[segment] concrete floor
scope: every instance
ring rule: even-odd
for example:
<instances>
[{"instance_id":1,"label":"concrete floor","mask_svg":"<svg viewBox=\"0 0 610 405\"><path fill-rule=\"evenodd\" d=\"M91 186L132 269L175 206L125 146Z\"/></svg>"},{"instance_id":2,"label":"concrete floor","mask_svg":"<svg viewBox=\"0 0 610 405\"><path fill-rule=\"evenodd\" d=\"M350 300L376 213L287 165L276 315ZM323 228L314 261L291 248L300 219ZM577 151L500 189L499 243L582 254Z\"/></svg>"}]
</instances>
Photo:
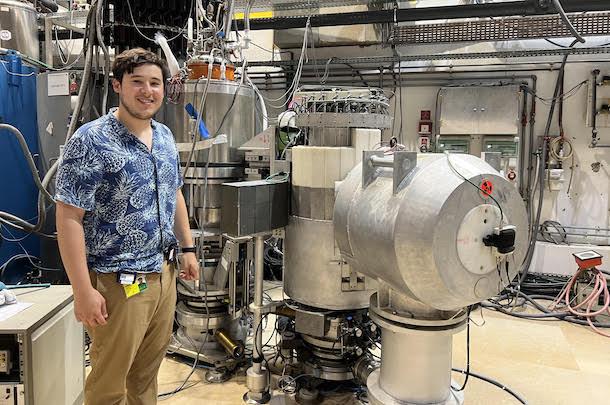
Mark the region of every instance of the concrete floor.
<instances>
[{"instance_id":1,"label":"concrete floor","mask_svg":"<svg viewBox=\"0 0 610 405\"><path fill-rule=\"evenodd\" d=\"M471 324L471 371L487 376L504 384L519 394L531 405L553 405L610 404L610 339L597 335L588 328L557 321L536 321L522 320L487 310L477 311L471 317L481 327ZM247 391L243 371L224 384L209 384L204 380L205 370L197 369L190 379L186 389L163 401L175 405L186 405L206 403L219 405L242 404L242 396ZM497 387L471 377L465 391L465 405L486 405L519 404L517 400ZM163 362L159 377L159 392L171 391L181 384L191 368L179 359L167 357ZM454 336L454 367L465 368L466 360L466 331ZM321 404L359 404L353 392L329 394ZM292 404L296 402L276 392L271 404ZM454 378L460 386L464 376L454 373Z\"/></svg>"}]
</instances>

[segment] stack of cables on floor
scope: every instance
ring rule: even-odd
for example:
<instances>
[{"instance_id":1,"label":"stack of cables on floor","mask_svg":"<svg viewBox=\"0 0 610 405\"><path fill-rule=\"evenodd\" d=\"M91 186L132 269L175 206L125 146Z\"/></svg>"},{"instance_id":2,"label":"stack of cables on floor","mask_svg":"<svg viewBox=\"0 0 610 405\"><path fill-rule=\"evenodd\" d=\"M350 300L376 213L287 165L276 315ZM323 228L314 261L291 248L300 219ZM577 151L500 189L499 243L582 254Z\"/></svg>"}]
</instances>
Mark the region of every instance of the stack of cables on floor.
<instances>
[{"instance_id":1,"label":"stack of cables on floor","mask_svg":"<svg viewBox=\"0 0 610 405\"><path fill-rule=\"evenodd\" d=\"M592 269L579 269L571 278L560 276L545 276L528 274L526 279L521 283L521 288L516 288L520 283L514 282L498 296L480 304L485 308L491 309L517 318L536 320L561 320L579 325L590 326L596 333L609 338L610 334L599 330L605 328L610 328L610 323L601 323L595 317L604 314L610 317L610 295L606 278L610 273L594 268ZM577 280L584 280L588 282L588 287L592 287L591 292L576 305L575 286ZM542 313L524 313L520 311L529 304ZM600 304L594 311L593 307L596 303ZM539 301L547 301L546 306Z\"/></svg>"}]
</instances>

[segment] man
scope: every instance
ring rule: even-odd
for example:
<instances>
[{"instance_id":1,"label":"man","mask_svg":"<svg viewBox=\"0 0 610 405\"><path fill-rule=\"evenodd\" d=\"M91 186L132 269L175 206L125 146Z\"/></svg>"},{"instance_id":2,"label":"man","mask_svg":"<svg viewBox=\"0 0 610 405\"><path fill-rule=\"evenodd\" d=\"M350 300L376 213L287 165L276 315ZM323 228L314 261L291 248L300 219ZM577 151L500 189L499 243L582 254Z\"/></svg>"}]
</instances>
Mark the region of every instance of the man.
<instances>
[{"instance_id":1,"label":"man","mask_svg":"<svg viewBox=\"0 0 610 405\"><path fill-rule=\"evenodd\" d=\"M161 106L168 70L165 62L152 53L141 49L131 49L117 56L113 65L113 87L120 100L119 107L100 118L81 127L66 145L58 171L56 185L58 241L62 259L74 291L74 308L76 319L84 324L92 340L90 355L92 369L86 381L85 405L152 405L157 401L157 374L171 337L176 297L175 283L174 246L178 241L183 251L181 278L192 280L198 278L198 263L195 256L186 207L181 190L182 183L176 146L170 129L151 119Z\"/></svg>"}]
</instances>

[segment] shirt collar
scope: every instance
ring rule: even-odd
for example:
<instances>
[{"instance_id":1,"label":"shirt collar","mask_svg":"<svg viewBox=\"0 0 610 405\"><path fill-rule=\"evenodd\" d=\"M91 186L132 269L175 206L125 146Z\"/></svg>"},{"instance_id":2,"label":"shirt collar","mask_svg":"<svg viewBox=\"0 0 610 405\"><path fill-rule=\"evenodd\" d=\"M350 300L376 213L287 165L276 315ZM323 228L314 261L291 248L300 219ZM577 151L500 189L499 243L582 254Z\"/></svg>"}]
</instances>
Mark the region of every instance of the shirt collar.
<instances>
[{"instance_id":1,"label":"shirt collar","mask_svg":"<svg viewBox=\"0 0 610 405\"><path fill-rule=\"evenodd\" d=\"M119 133L125 133L129 134L129 132L125 126L118 120L114 114L114 112L118 110L118 107L112 107L109 111L107 115L107 116L109 120L112 124L114 126L118 129L120 129ZM158 124L153 118L149 121L151 122L151 126L154 132L158 130Z\"/></svg>"}]
</instances>

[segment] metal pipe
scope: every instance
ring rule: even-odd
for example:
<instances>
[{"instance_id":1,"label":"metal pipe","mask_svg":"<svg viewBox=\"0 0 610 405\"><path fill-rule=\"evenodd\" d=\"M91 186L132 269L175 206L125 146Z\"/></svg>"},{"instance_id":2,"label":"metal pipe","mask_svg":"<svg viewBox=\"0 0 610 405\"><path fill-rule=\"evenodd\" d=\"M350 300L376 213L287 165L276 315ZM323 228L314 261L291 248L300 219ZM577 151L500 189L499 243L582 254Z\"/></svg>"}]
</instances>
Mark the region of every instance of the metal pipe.
<instances>
[{"instance_id":1,"label":"metal pipe","mask_svg":"<svg viewBox=\"0 0 610 405\"><path fill-rule=\"evenodd\" d=\"M581 226L569 226L559 225L560 228L565 229L581 229L585 230L602 231L610 231L610 228L589 227Z\"/></svg>"},{"instance_id":2,"label":"metal pipe","mask_svg":"<svg viewBox=\"0 0 610 405\"><path fill-rule=\"evenodd\" d=\"M392 168L394 164L393 159L383 158L376 156L371 156L370 161L371 165L375 167L385 167Z\"/></svg>"},{"instance_id":3,"label":"metal pipe","mask_svg":"<svg viewBox=\"0 0 610 405\"><path fill-rule=\"evenodd\" d=\"M367 380L371 373L380 367L381 363L373 358L371 355L366 354L359 358L353 367L353 372L355 379L363 385L367 385Z\"/></svg>"},{"instance_id":4,"label":"metal pipe","mask_svg":"<svg viewBox=\"0 0 610 405\"><path fill-rule=\"evenodd\" d=\"M532 99L530 111L530 121L529 126L530 132L528 141L529 141L527 154L528 156L528 169L527 186L526 199L527 203L526 206L528 213L528 219L531 215L532 207L530 203L531 199L531 194L533 194L533 190L531 190L532 184L532 171L534 170L533 163L533 154L534 146L536 115L536 97L532 95ZM537 76L533 75L532 78L533 82L532 87L533 93L536 94L537 88Z\"/></svg>"},{"instance_id":5,"label":"metal pipe","mask_svg":"<svg viewBox=\"0 0 610 405\"><path fill-rule=\"evenodd\" d=\"M215 330L215 336L219 344L221 344L228 354L234 358L239 358L243 356L244 352L244 348L242 344L234 339L228 332L221 328Z\"/></svg>"},{"instance_id":6,"label":"metal pipe","mask_svg":"<svg viewBox=\"0 0 610 405\"><path fill-rule=\"evenodd\" d=\"M599 235L591 234L584 232L563 232L547 230L539 229L539 234L543 235L545 234L554 235L558 235L563 236L561 235L570 236L582 236L586 238L587 237L602 238L610 238L610 235Z\"/></svg>"},{"instance_id":7,"label":"metal pipe","mask_svg":"<svg viewBox=\"0 0 610 405\"><path fill-rule=\"evenodd\" d=\"M591 147L604 147L606 146L597 145L597 137L598 131L596 126L597 112L597 80L601 70L595 69L592 73L593 78L592 89L592 93L591 116L592 136Z\"/></svg>"},{"instance_id":8,"label":"metal pipe","mask_svg":"<svg viewBox=\"0 0 610 405\"><path fill-rule=\"evenodd\" d=\"M262 351L262 311L263 295L264 253L264 240L262 235L256 235L255 239L254 276L255 280L254 289L254 300L250 307L253 314L254 342L253 358L252 365L246 372L246 384L248 389L243 398L246 403L251 404L263 404L269 402L270 398L269 389L269 381L268 376L269 370L262 370L262 363L264 360L264 355Z\"/></svg>"},{"instance_id":9,"label":"metal pipe","mask_svg":"<svg viewBox=\"0 0 610 405\"><path fill-rule=\"evenodd\" d=\"M254 290L254 301L253 305L254 319L253 327L255 332L254 341L255 346L254 355L256 357L263 357L262 346L262 314L261 309L263 301L263 287L264 265L264 241L263 236L255 236L255 260L254 275L255 279ZM257 361L253 363L253 368L256 373L260 373L262 368L262 362Z\"/></svg>"},{"instance_id":10,"label":"metal pipe","mask_svg":"<svg viewBox=\"0 0 610 405\"><path fill-rule=\"evenodd\" d=\"M525 138L527 127L527 112L528 96L528 92L522 88L521 91L523 95L522 118L521 116L522 123L520 135L519 150L519 167L518 172L519 179L518 181L520 193L522 197L526 198L524 179L525 157L526 150L525 143Z\"/></svg>"}]
</instances>

